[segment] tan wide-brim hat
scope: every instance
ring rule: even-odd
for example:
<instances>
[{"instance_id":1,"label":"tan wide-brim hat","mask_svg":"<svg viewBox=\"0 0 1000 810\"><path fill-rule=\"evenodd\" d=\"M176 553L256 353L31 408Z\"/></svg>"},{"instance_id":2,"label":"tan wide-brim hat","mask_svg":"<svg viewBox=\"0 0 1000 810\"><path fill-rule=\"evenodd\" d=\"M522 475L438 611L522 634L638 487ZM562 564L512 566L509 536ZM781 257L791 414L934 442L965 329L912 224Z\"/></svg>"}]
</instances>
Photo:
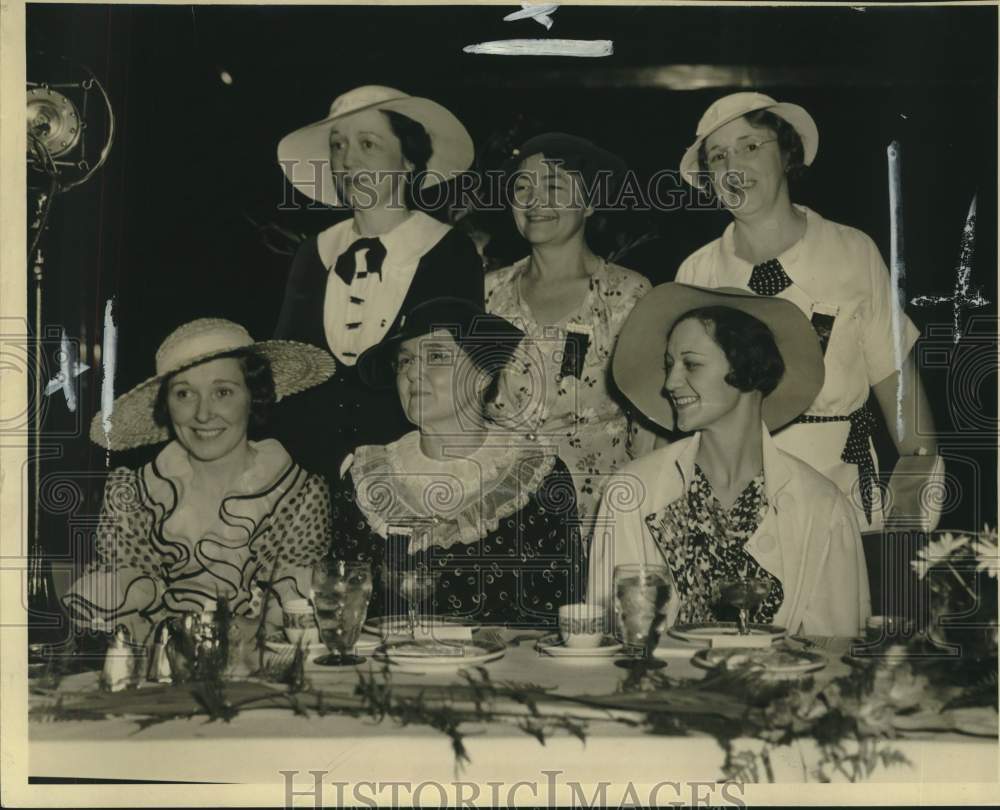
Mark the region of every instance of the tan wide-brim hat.
<instances>
[{"instance_id":1,"label":"tan wide-brim hat","mask_svg":"<svg viewBox=\"0 0 1000 810\"><path fill-rule=\"evenodd\" d=\"M805 166L811 165L817 153L819 137L815 121L803 107L788 103L780 103L766 95L754 92L741 92L726 96L716 101L708 108L699 121L696 132L696 140L685 152L680 165L681 176L690 185L699 187L698 178L700 171L698 153L702 143L711 133L728 123L748 113L760 110L767 110L788 122L795 130L802 141Z\"/></svg>"},{"instance_id":2,"label":"tan wide-brim hat","mask_svg":"<svg viewBox=\"0 0 1000 810\"><path fill-rule=\"evenodd\" d=\"M207 318L193 321L179 327L164 340L156 354L156 374L115 399L106 422L103 411L97 413L90 424L90 439L108 450L121 451L170 439L168 428L155 424L153 411L161 381L170 375L228 353L249 348L269 361L277 400L308 389L329 379L335 372L335 360L326 350L300 342L275 340L255 342L243 326L224 319Z\"/></svg>"},{"instance_id":3,"label":"tan wide-brim hat","mask_svg":"<svg viewBox=\"0 0 1000 810\"><path fill-rule=\"evenodd\" d=\"M342 206L329 169L329 132L335 122L353 114L368 110L394 111L410 118L423 126L431 140L432 151L421 187L429 188L469 169L474 159L474 145L471 137L461 122L443 106L427 98L414 97L395 89L381 86L362 86L337 97L333 102L326 118L296 130L282 138L277 149L278 161L292 185L304 195L331 206Z\"/></svg>"},{"instance_id":4,"label":"tan wide-brim hat","mask_svg":"<svg viewBox=\"0 0 1000 810\"><path fill-rule=\"evenodd\" d=\"M664 391L664 360L667 338L675 323L690 310L711 306L731 307L755 317L770 329L785 366L785 372L775 389L762 401L762 419L772 432L787 424L807 410L821 390L825 377L823 355L819 340L809 320L795 304L780 298L759 296L750 291L734 288L709 289L674 282L657 286L643 297L632 310L619 335L612 363L613 378L622 392L644 415L657 424L672 431L675 421L673 406Z\"/></svg>"}]
</instances>

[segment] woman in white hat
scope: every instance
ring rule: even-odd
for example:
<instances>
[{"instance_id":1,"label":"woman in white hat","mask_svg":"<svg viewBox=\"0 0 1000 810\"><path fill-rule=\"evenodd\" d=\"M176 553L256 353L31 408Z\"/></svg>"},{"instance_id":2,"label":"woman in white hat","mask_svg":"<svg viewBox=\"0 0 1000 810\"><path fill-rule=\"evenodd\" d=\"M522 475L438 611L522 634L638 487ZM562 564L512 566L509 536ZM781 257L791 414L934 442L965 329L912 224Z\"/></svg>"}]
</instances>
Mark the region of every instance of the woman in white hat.
<instances>
[{"instance_id":1,"label":"woman in white hat","mask_svg":"<svg viewBox=\"0 0 1000 810\"><path fill-rule=\"evenodd\" d=\"M814 399L825 381L820 344L808 320L791 303L737 289L706 289L674 283L657 286L635 307L620 335L612 366L614 378L625 395L655 424L695 434L633 461L609 482L602 500L588 574L587 601L611 607L614 565L645 562L668 566L678 589L668 621L707 622L730 619L722 593L728 581L763 580L768 588L750 620L779 625L794 633L853 636L870 613L869 586L856 516L839 490L809 465L777 448L770 434L796 418Z\"/></svg>"},{"instance_id":2,"label":"woman in white hat","mask_svg":"<svg viewBox=\"0 0 1000 810\"><path fill-rule=\"evenodd\" d=\"M711 105L698 124L696 140L682 157L681 172L687 182L698 187L707 181L734 218L721 237L688 256L677 273L676 281L711 287L742 287L764 296L777 296L792 301L810 318L823 348L827 382L803 415L774 438L779 447L802 458L837 484L856 509L863 531L880 530L883 520L874 449L870 437L875 418L866 405L872 389L900 455L934 455L936 450L931 412L911 351L919 333L905 313L899 312L902 370L896 366L891 280L879 251L870 238L854 228L828 221L813 211L790 200L788 179L813 162L819 145L816 122L802 106L779 102L761 93L743 92L726 96ZM902 419L897 430L897 394L902 374Z\"/></svg>"},{"instance_id":3,"label":"woman in white hat","mask_svg":"<svg viewBox=\"0 0 1000 810\"><path fill-rule=\"evenodd\" d=\"M222 319L199 319L179 327L165 339L156 353L156 374L115 400L110 413L98 413L91 424L91 440L112 451L168 442L151 462L138 469L117 468L108 477L94 548L83 573L62 599L71 618L82 627L99 629L124 624L140 643L159 619L190 611L200 613L224 597L235 617L259 616L264 592L270 590L268 622L281 625L281 603L309 595L311 564L326 554L330 540L329 495L325 480L300 468L276 439L250 440L263 429L274 402L324 382L334 373L335 360L322 349L289 341L255 342L241 325Z\"/></svg>"},{"instance_id":4,"label":"woman in white hat","mask_svg":"<svg viewBox=\"0 0 1000 810\"><path fill-rule=\"evenodd\" d=\"M605 479L633 456L652 448L654 436L627 415L620 398L609 385L609 365L618 332L635 303L651 288L641 274L598 257L587 244L586 229L597 205L611 200L588 197L592 190L604 190L611 199L622 182L627 167L622 159L585 139L564 133L546 133L527 140L509 162L514 222L530 248L530 254L512 265L486 275L486 309L515 323L529 337L508 372L498 404L503 405L505 419L516 419L558 445L560 455L570 468L577 491L578 512L584 539L589 540Z\"/></svg>"},{"instance_id":5,"label":"woman in white hat","mask_svg":"<svg viewBox=\"0 0 1000 810\"><path fill-rule=\"evenodd\" d=\"M461 122L440 104L386 87L362 86L335 98L327 118L286 135L278 145L278 159L290 182L305 195L325 205L347 207L353 215L303 242L293 262L275 334L276 338L298 340L330 350L340 363L336 378L294 401L280 415L280 436L305 466L325 473L332 483L345 455L358 445L396 440L408 427L397 401L376 395L360 384L355 367L360 354L396 329L401 314L422 301L445 293L483 304L483 268L478 252L469 237L414 208L414 197L444 194L443 183L469 168L474 156L472 140Z\"/></svg>"},{"instance_id":6,"label":"woman in white hat","mask_svg":"<svg viewBox=\"0 0 1000 810\"><path fill-rule=\"evenodd\" d=\"M584 580L584 555L577 528L574 487L568 471L554 449L497 427L488 416L488 407L497 394L500 373L525 335L511 324L460 298L437 298L408 311L404 325L388 339L366 351L358 363L361 375L373 388L400 401L413 428L396 442L358 447L343 468L343 484L334 491L332 556L341 559L367 559L376 562L376 592L372 613L385 612L393 602L392 574L401 571L430 571L437 576L436 588L428 601L431 612L463 617L476 622L521 626L556 625L559 606L579 600Z\"/></svg>"}]
</instances>

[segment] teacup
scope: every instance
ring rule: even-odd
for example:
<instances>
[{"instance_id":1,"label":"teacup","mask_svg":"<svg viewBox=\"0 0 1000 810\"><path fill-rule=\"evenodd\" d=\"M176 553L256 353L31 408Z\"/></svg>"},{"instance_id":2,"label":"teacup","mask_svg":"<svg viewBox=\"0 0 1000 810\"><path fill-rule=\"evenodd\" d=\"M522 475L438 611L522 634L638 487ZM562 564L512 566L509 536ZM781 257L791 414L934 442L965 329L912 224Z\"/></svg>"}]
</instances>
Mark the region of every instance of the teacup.
<instances>
[{"instance_id":1,"label":"teacup","mask_svg":"<svg viewBox=\"0 0 1000 810\"><path fill-rule=\"evenodd\" d=\"M312 605L305 599L294 599L285 603L283 607L283 625L285 634L289 642L297 645L303 643L307 645L319 643L319 633L316 623Z\"/></svg>"},{"instance_id":2,"label":"teacup","mask_svg":"<svg viewBox=\"0 0 1000 810\"><path fill-rule=\"evenodd\" d=\"M603 606L583 603L575 603L559 608L559 622L560 634L565 645L569 647L592 648L600 646L605 635L606 623L606 613Z\"/></svg>"}]
</instances>

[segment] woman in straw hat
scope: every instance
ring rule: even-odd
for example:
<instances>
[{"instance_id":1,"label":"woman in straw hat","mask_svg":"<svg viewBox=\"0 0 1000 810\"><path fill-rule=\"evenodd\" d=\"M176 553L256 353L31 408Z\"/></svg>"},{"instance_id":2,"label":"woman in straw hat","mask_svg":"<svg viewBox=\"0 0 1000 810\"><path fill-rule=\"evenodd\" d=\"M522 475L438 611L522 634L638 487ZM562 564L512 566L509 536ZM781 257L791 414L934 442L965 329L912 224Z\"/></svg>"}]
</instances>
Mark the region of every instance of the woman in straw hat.
<instances>
[{"instance_id":1,"label":"woman in straw hat","mask_svg":"<svg viewBox=\"0 0 1000 810\"><path fill-rule=\"evenodd\" d=\"M806 463L776 447L770 433L795 419L813 400L824 384L822 349L810 323L792 303L736 289L711 290L675 283L658 286L638 304L622 330L613 363L614 378L625 395L650 419L668 429L676 428L695 434L657 450L625 467L607 486L597 521L608 528L595 537L588 579L588 601L611 606L613 569L616 564L650 562L669 566L680 597L668 621L699 622L729 618L720 593L727 580L763 579L768 591L750 620L783 626L791 632L825 635L855 635L869 614L869 590L858 525L853 512L836 486Z\"/></svg>"},{"instance_id":2,"label":"woman in straw hat","mask_svg":"<svg viewBox=\"0 0 1000 810\"><path fill-rule=\"evenodd\" d=\"M522 626L555 625L560 604L578 601L584 578L583 551L576 528L575 493L569 473L554 449L497 428L485 414L500 385L499 373L524 335L509 323L460 298L439 298L415 307L393 337L366 351L358 363L363 378L377 390L393 389L414 429L393 443L359 447L344 467L344 485L334 493L332 554L342 559L374 559L379 576L373 612L391 612L393 574L400 571L429 571L438 576L431 610L481 621Z\"/></svg>"},{"instance_id":3,"label":"woman in straw hat","mask_svg":"<svg viewBox=\"0 0 1000 810\"><path fill-rule=\"evenodd\" d=\"M507 165L512 179L512 211L516 226L530 246L530 255L512 265L486 275L486 309L515 323L529 338L508 372L508 382L498 403L504 406L506 420L515 419L558 443L559 452L572 472L583 536L589 539L605 478L630 459L653 447L653 434L628 419L621 401L609 387L609 365L617 334L635 303L651 288L641 274L611 263L594 254L586 242L585 229L598 203L608 204L627 169L622 159L585 139L561 133L546 133L526 141ZM589 197L590 192L604 193L600 199Z\"/></svg>"},{"instance_id":4,"label":"woman in straw hat","mask_svg":"<svg viewBox=\"0 0 1000 810\"><path fill-rule=\"evenodd\" d=\"M464 234L413 208L417 195L444 193L443 182L470 168L474 154L471 138L459 120L440 104L386 87L362 86L336 97L326 118L289 134L278 144L278 160L295 189L323 205L346 207L354 214L304 242L294 259L275 334L276 338L298 340L330 350L339 361L339 375L280 410L279 433L295 456L310 469L324 472L332 484L344 456L358 444L383 443L398 438L408 427L397 402L370 392L360 383L355 366L359 356L397 328L401 313L434 296L452 295L483 303L483 265L474 244Z\"/></svg>"},{"instance_id":5,"label":"woman in straw hat","mask_svg":"<svg viewBox=\"0 0 1000 810\"><path fill-rule=\"evenodd\" d=\"M919 333L905 313L898 311L899 362L893 324L893 292L883 259L871 238L856 229L829 221L808 208L791 203L788 180L813 162L818 148L818 129L806 109L756 93L741 92L713 102L698 124L696 139L681 160L681 173L687 182L700 186L706 179L734 219L721 237L696 251L680 266L676 281L712 287L741 287L765 296L777 296L794 302L811 320L824 352L826 383L806 412L774 438L779 447L802 458L837 484L855 507L862 530L877 531L883 523L874 449L870 438L874 418L866 404L873 389L900 455L937 453L930 408L911 351ZM897 420L897 391L902 383L901 420ZM917 411L921 414L920 433L917 429Z\"/></svg>"},{"instance_id":6,"label":"woman in straw hat","mask_svg":"<svg viewBox=\"0 0 1000 810\"><path fill-rule=\"evenodd\" d=\"M324 479L303 471L275 439L250 440L263 427L274 402L324 382L334 373L335 359L319 348L288 341L255 342L241 325L222 319L197 319L178 328L165 339L156 353L156 374L115 400L110 413L98 413L91 424L91 440L112 451L166 442L153 461L138 469L116 468L107 480L93 556L63 601L75 622L91 629L125 624L140 642L159 619L190 611L201 612L224 597L235 616L259 616L263 592L269 588L276 598L268 601L280 625L280 603L309 595L311 564L325 555L329 544L329 495Z\"/></svg>"}]
</instances>

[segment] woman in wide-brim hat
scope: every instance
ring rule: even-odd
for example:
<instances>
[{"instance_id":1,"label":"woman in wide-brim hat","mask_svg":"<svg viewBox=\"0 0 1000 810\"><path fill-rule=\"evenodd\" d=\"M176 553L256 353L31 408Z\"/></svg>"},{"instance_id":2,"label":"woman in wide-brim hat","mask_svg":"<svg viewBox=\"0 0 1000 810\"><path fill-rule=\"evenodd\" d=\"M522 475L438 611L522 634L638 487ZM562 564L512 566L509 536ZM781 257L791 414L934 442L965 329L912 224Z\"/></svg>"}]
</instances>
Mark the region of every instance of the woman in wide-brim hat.
<instances>
[{"instance_id":1,"label":"woman in wide-brim hat","mask_svg":"<svg viewBox=\"0 0 1000 810\"><path fill-rule=\"evenodd\" d=\"M603 529L591 549L587 600L611 607L614 566L630 562L668 565L676 585L676 597L667 620L685 623L733 619L722 593L727 582L762 582L760 604L751 612L751 621L779 625L793 632L851 636L860 629L870 610L866 568L855 514L835 485L807 464L778 449L770 436L808 407L824 384L821 344L806 317L790 302L729 288L712 290L672 282L655 288L635 308L621 333L613 362L614 377L621 390L649 419L665 428L694 433L627 465L607 486L598 520Z\"/></svg>"},{"instance_id":2,"label":"woman in wide-brim hat","mask_svg":"<svg viewBox=\"0 0 1000 810\"><path fill-rule=\"evenodd\" d=\"M513 220L531 252L516 263L486 275L486 309L517 324L527 335L524 349L508 372L513 401L505 402L506 412L558 444L560 455L569 467L576 485L578 509L585 538L590 536L605 477L653 445L653 434L628 418L622 402L610 386L608 367L618 332L635 303L651 288L644 276L594 254L586 239L587 226L598 210L612 208L628 168L622 158L581 137L555 132L535 136L523 143L506 165Z\"/></svg>"},{"instance_id":3,"label":"woman in wide-brim hat","mask_svg":"<svg viewBox=\"0 0 1000 810\"><path fill-rule=\"evenodd\" d=\"M537 438L500 429L487 415L502 383L500 374L524 336L515 326L460 298L438 298L409 311L398 333L366 352L358 363L363 377L375 389L398 400L414 429L393 443L357 447L344 466L342 484L334 490L332 552L334 558L373 560L377 574L372 613L393 613L395 575L402 571L432 571L438 577L428 610L483 623L528 627L557 625L559 606L579 600L584 580L584 552L579 537L572 480L555 449Z\"/></svg>"},{"instance_id":4,"label":"woman in wide-brim hat","mask_svg":"<svg viewBox=\"0 0 1000 810\"><path fill-rule=\"evenodd\" d=\"M710 186L734 218L722 236L687 257L677 273L676 281L712 287L740 287L764 296L777 296L793 302L810 318L824 350L825 385L803 415L774 438L779 447L802 458L837 484L855 508L863 531L878 531L883 521L875 452L870 436L875 419L866 405L872 389L900 454L934 454L937 450L931 413L911 350L920 333L905 314L899 311L898 326L893 323L894 296L888 272L876 245L864 232L828 220L791 200L788 183L814 162L820 139L815 121L804 108L753 91L728 95L712 103L699 122L695 139L681 160L681 174L689 184ZM902 386L901 419L897 419L897 394Z\"/></svg>"},{"instance_id":5,"label":"woman in wide-brim hat","mask_svg":"<svg viewBox=\"0 0 1000 810\"><path fill-rule=\"evenodd\" d=\"M157 621L191 611L200 613L224 599L235 617L255 618L267 600L270 624L281 626L281 603L309 595L311 564L324 556L330 543L329 496L325 480L302 469L276 439L262 438L273 403L326 381L335 371L335 359L319 348L291 341L254 341L241 325L213 317L189 322L168 335L156 352L156 374L116 399L109 412L95 415L89 432L94 443L114 451L167 442L152 461L138 469L116 468L108 477L94 547L82 574L62 599L71 618L82 628L105 629L125 624L134 640L143 641Z\"/></svg>"},{"instance_id":6,"label":"woman in wide-brim hat","mask_svg":"<svg viewBox=\"0 0 1000 810\"><path fill-rule=\"evenodd\" d=\"M361 384L355 364L362 353L396 331L401 313L434 296L452 295L483 303L483 264L472 241L461 232L416 209L420 201L441 203L449 191L448 181L470 168L474 155L472 140L461 122L439 103L381 86L361 86L336 97L325 118L288 134L278 145L278 160L288 179L300 193L322 205L345 208L352 215L303 242L294 258L275 333L276 338L299 340L329 350L338 359L340 372L334 379L278 409L278 434L307 468L324 473L332 483L343 458L356 444L391 441L404 433L408 425L397 403L379 397Z\"/></svg>"}]
</instances>

